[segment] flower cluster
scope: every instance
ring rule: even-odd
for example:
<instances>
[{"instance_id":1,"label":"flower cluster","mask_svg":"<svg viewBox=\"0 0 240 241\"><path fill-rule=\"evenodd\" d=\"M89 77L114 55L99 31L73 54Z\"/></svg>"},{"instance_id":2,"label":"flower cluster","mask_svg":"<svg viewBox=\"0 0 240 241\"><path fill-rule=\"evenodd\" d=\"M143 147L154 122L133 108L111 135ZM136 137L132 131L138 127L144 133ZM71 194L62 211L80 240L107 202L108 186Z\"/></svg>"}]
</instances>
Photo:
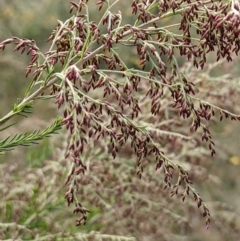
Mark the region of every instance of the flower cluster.
<instances>
[{"instance_id":1,"label":"flower cluster","mask_svg":"<svg viewBox=\"0 0 240 241\"><path fill-rule=\"evenodd\" d=\"M179 121L189 124L191 136L202 131L201 140L206 142L212 156L216 153L214 145L207 123L217 115L221 119L230 117L234 120L240 120L240 116L213 104L202 98L201 86L197 79L191 79L186 65L180 68L176 56L178 52L191 64L191 68L204 68L207 60L207 53L216 51L218 60L225 57L227 61L232 61L232 53L238 53L240 48L239 36L239 6L235 0L229 10L229 3L210 1L179 0L175 1L134 0L131 4L132 12L136 19L135 24L122 24L123 17L121 12L113 13L112 9L117 1L110 5L109 1L101 0L96 3L100 11L105 10L98 24L89 18L88 1L81 0L77 3L71 2L71 12L78 12L64 23L60 22L50 35L48 40L52 43L48 52L41 56L44 60L42 64L38 64L39 51L33 41L22 39L12 38L0 43L0 48L4 49L5 45L14 42L18 44L15 49L24 51L27 46L32 56L32 60L26 70L28 76L33 66L37 69L33 72L35 82L41 81L42 72L47 71L47 76L43 84L51 89L51 94L56 96L57 107L62 110L63 122L69 133L69 143L65 158L71 159L72 166L66 181L68 188L65 196L69 205L74 202L77 206L74 212L83 215L77 221L77 225L85 223L88 210L83 207L78 200L77 194L81 186L81 177L88 169L84 157L89 145L99 145L107 153L111 153L113 158L127 146L131 146L131 151L136 157L136 173L141 178L148 161L155 162L156 168L161 170L164 175L165 188L171 188L171 195L177 195L181 191L181 197L184 202L186 196L193 194L198 206L203 208L203 213L208 228L210 221L210 214L208 209L200 196L193 187L188 173L179 162L168 157L181 151L184 145L179 139L190 139L187 133L181 133L179 126ZM141 68L137 69L129 68L121 52L117 50L116 46L129 46L134 49L135 57L139 62ZM161 20L176 15L182 16L180 23L167 26L161 26ZM57 63L63 65L60 72L53 71ZM173 184L176 170L178 175L176 184Z\"/></svg>"}]
</instances>

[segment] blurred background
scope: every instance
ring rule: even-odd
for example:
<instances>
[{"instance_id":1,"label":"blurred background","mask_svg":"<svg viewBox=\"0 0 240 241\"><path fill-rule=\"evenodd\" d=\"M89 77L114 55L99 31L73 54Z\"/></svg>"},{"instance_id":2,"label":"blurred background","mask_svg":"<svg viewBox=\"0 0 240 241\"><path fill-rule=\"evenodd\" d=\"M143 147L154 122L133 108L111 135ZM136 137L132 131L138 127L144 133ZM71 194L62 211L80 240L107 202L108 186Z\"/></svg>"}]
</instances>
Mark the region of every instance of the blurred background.
<instances>
[{"instance_id":1,"label":"blurred background","mask_svg":"<svg viewBox=\"0 0 240 241\"><path fill-rule=\"evenodd\" d=\"M64 137L55 137L42 141L38 146L19 148L0 157L0 212L0 240L12 238L13 229L7 230L2 223L11 223L16 222L27 226L30 230L42 236L60 232L63 224L66 232L76 233L80 232L87 233L93 230L102 231L106 233L115 233L121 235L121 227L115 230L106 225L102 219L110 217L103 214L105 208L90 206L91 212L88 224L82 227L75 227L74 222L75 218L71 213L64 200L64 190L63 181L66 174L63 170L66 164L63 160L57 160L53 158L61 153L61 144ZM209 230L205 230L204 219L197 215L197 211L190 208L183 215L192 223L191 231L178 229L180 217L173 225L171 236L154 240L190 240L194 241L209 240L221 241L240 240L240 184L240 128L238 123L224 121L219 124L212 124L214 138L218 141L217 154L214 158L206 160L202 167L199 180L195 182L195 186L211 209L213 215L212 220L212 225ZM64 21L70 17L69 11L70 5L68 0L43 0L39 1L35 0L0 0L0 42L12 36L16 36L35 40L42 52L46 51L49 45L47 39L52 30L57 24L58 19ZM0 53L0 116L4 115L10 111L12 106L23 94L30 78L26 79L24 72L29 60L29 56L13 53L13 47L9 45L6 50ZM50 123L57 112L54 105L54 100L48 100L45 105L36 102L32 114L27 118L16 118L18 124L5 133L0 133L0 140L10 134L19 133L29 130L42 129ZM134 21L128 1L121 0L119 5L122 12L127 15L125 22ZM239 59L228 71L232 71L238 79L240 76ZM126 52L126 57L129 65L135 67L139 65L134 58L128 55L128 50L122 50ZM98 11L94 1L89 0L89 6L92 14L99 15ZM142 220L143 232L146 228L146 236L144 240L152 240L147 234L148 230L146 220ZM20 201L23 197L21 204L13 204L16 196ZM18 186L19 190L13 193L10 191L13 186ZM167 19L162 24L169 24L176 20ZM43 209L38 209L43 200L46 204ZM14 218L14 212L19 212L18 219ZM190 216L196 214L196 219ZM170 208L174 211L175 205ZM25 193L30 193L26 198ZM147 213L147 219L151 219ZM23 240L31 240L30 237ZM23 233L28 231L22 229ZM57 176L52 180L53 175ZM63 173L58 176L59 172Z\"/></svg>"}]
</instances>

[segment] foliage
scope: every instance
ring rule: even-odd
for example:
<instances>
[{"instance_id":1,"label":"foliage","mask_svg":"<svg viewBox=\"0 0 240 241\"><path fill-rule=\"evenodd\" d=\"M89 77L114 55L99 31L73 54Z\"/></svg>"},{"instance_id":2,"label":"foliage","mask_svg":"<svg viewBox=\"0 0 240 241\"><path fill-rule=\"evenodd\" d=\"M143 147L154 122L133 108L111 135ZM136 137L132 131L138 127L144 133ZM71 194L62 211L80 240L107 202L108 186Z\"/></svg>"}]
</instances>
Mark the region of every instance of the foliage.
<instances>
[{"instance_id":1,"label":"foliage","mask_svg":"<svg viewBox=\"0 0 240 241\"><path fill-rule=\"evenodd\" d=\"M237 1L178 1L136 0L131 3L132 14L136 17L134 24L123 24L124 15L115 9L120 0L112 1L100 0L96 3L102 16L98 23L90 13L88 0L77 2L71 2L70 12L72 16L64 22L58 20L58 26L51 32L49 40L52 44L46 53L41 52L35 41L16 37L8 38L0 43L0 49L4 50L10 44L15 44L14 50L31 56L31 60L26 69L26 77L33 76L22 100L15 104L10 112L1 118L0 124L3 125L16 115L28 115L29 109L34 101L39 100L43 101L55 99L56 106L61 114L53 125L43 131L36 131L32 133L25 133L4 139L0 143L0 151L5 151L17 145L29 145L52 134L64 124L68 136L64 148L64 158L70 163L65 165L69 170L65 183L67 190L65 195L68 205L75 204L74 213L79 214L75 225L85 224L90 210L81 203L89 200L88 206L97 205L111 212L111 202L123 207L120 217L124 220L122 226L127 227L131 220L141 233L141 225L138 221L144 219L142 212L138 213L140 207L147 211L153 206L157 208L155 214L173 223L178 221L183 234L191 225L179 215L172 214L169 208L159 208L160 203L156 201L160 194L168 204L167 190L176 197L184 202L187 196L192 196L206 221L206 228L210 223L210 212L205 202L193 186L191 179L196 178L194 166L216 153L215 144L209 129L209 122L225 119L239 120L236 94L239 90L238 82L230 74L213 78L210 73L223 62L233 60L233 53L238 54L240 48L239 33L239 5ZM122 51L122 47L131 49L141 68L129 68ZM152 240L164 233L161 229L157 232L153 222L157 217L153 215L153 220L146 225ZM118 225L114 225L112 218L102 220L102 231L106 226L112 233L116 232ZM176 16L181 18L178 23L164 26L160 25L161 20ZM216 64L207 63L208 52L216 53ZM8 202L6 210L6 221L9 222L12 204ZM187 61L180 67L176 57L178 53ZM94 194L84 193L89 183L93 185ZM135 230L128 230L125 234L133 233L136 238L142 236ZM169 223L165 223L169 234L175 229ZM143 196L144 191L151 196L151 201ZM35 195L30 203L35 203ZM159 184L159 175L163 180ZM180 206L178 212L184 212ZM10 124L2 129L10 128ZM25 221L19 220L25 225Z\"/></svg>"},{"instance_id":2,"label":"foliage","mask_svg":"<svg viewBox=\"0 0 240 241\"><path fill-rule=\"evenodd\" d=\"M16 134L15 136L10 139L8 137L0 141L0 154L2 154L6 151L12 150L14 147L19 146L28 146L32 144L36 144L36 141L42 140L43 139L54 133L58 130L59 130L62 124L62 119L60 118L58 118L54 123L45 130L40 132L41 131L35 131L31 133Z\"/></svg>"}]
</instances>

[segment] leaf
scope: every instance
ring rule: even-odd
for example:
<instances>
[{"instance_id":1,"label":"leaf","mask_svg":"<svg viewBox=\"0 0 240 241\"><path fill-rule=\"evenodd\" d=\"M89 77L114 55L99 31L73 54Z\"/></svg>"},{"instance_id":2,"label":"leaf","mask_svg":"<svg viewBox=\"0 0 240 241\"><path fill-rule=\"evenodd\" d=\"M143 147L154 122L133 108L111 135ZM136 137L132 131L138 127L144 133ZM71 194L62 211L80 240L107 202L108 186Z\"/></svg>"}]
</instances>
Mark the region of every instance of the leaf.
<instances>
[{"instance_id":1,"label":"leaf","mask_svg":"<svg viewBox=\"0 0 240 241\"><path fill-rule=\"evenodd\" d=\"M5 127L1 128L0 131L0 132L6 129L7 129L12 126L16 124L16 122L11 124L10 124Z\"/></svg>"},{"instance_id":2,"label":"leaf","mask_svg":"<svg viewBox=\"0 0 240 241\"><path fill-rule=\"evenodd\" d=\"M36 130L31 133L28 132L14 135L11 139L10 136L9 136L1 141L0 142L0 154L2 154L6 151L9 151L13 149L14 147L19 146L29 146L33 144L39 144L35 141L38 141L50 136L50 135L55 134L60 128L61 130L62 122L62 118L58 117L53 124L42 131L38 130Z\"/></svg>"}]
</instances>

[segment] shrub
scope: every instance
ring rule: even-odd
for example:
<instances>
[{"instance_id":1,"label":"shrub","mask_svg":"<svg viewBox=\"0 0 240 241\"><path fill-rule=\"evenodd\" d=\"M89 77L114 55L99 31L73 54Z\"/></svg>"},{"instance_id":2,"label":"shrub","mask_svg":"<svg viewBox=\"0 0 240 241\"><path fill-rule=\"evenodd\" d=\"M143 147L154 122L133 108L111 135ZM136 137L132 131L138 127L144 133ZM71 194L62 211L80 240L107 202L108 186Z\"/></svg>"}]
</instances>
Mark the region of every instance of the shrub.
<instances>
[{"instance_id":1,"label":"shrub","mask_svg":"<svg viewBox=\"0 0 240 241\"><path fill-rule=\"evenodd\" d=\"M1 42L0 49L4 50L10 44L16 44L14 50L31 56L31 60L26 69L26 77L33 76L23 98L14 105L12 110L0 119L0 125L6 124L1 130L11 127L7 123L13 116L29 114L36 100L54 100L60 115L53 124L44 130L24 133L3 139L0 143L0 152L5 152L19 145L30 145L53 134L64 126L68 134L64 157L71 165L65 183L67 189L65 196L68 205L75 204L74 213L78 214L76 225L85 224L89 210L82 205L81 199L90 201L91 205L95 204L110 209L109 203L115 202L122 206L124 200L138 208L147 208L158 203L147 199L140 193L145 191L154 198L158 194L167 201L166 189L174 196L183 201L191 194L206 221L206 228L210 223L210 212L205 202L192 185L192 179L197 179L194 165L201 164L204 159L216 154L215 145L208 124L227 117L233 120L240 120L240 115L235 114L237 109L235 94L238 90L234 86L238 83L231 75L212 77L211 72L215 67L233 59L233 53L238 54L240 48L239 33L239 2L233 1L224 3L220 1L180 1L134 0L131 4L132 13L135 17L135 23L122 24L125 15L118 11L119 1L99 0L96 4L101 14L100 20L89 12L90 2L82 0L78 2L71 2L71 17L64 22L60 21L47 40L52 44L46 53L41 52L34 40L12 37ZM123 49L129 49L141 68L129 68ZM125 207L121 216L131 216L138 220L143 220L144 216L136 210ZM180 16L178 23L162 26L160 20ZM86 195L84 187L90 184L95 186L95 195ZM209 52L216 54L216 64L206 63ZM179 54L186 62L180 66L177 60ZM101 221L106 226L111 225L111 218ZM171 216L170 211L162 209L161 215ZM149 233L155 229L149 221ZM110 200L114 196L120 195L120 200ZM135 224L141 229L141 224L137 220Z\"/></svg>"}]
</instances>

